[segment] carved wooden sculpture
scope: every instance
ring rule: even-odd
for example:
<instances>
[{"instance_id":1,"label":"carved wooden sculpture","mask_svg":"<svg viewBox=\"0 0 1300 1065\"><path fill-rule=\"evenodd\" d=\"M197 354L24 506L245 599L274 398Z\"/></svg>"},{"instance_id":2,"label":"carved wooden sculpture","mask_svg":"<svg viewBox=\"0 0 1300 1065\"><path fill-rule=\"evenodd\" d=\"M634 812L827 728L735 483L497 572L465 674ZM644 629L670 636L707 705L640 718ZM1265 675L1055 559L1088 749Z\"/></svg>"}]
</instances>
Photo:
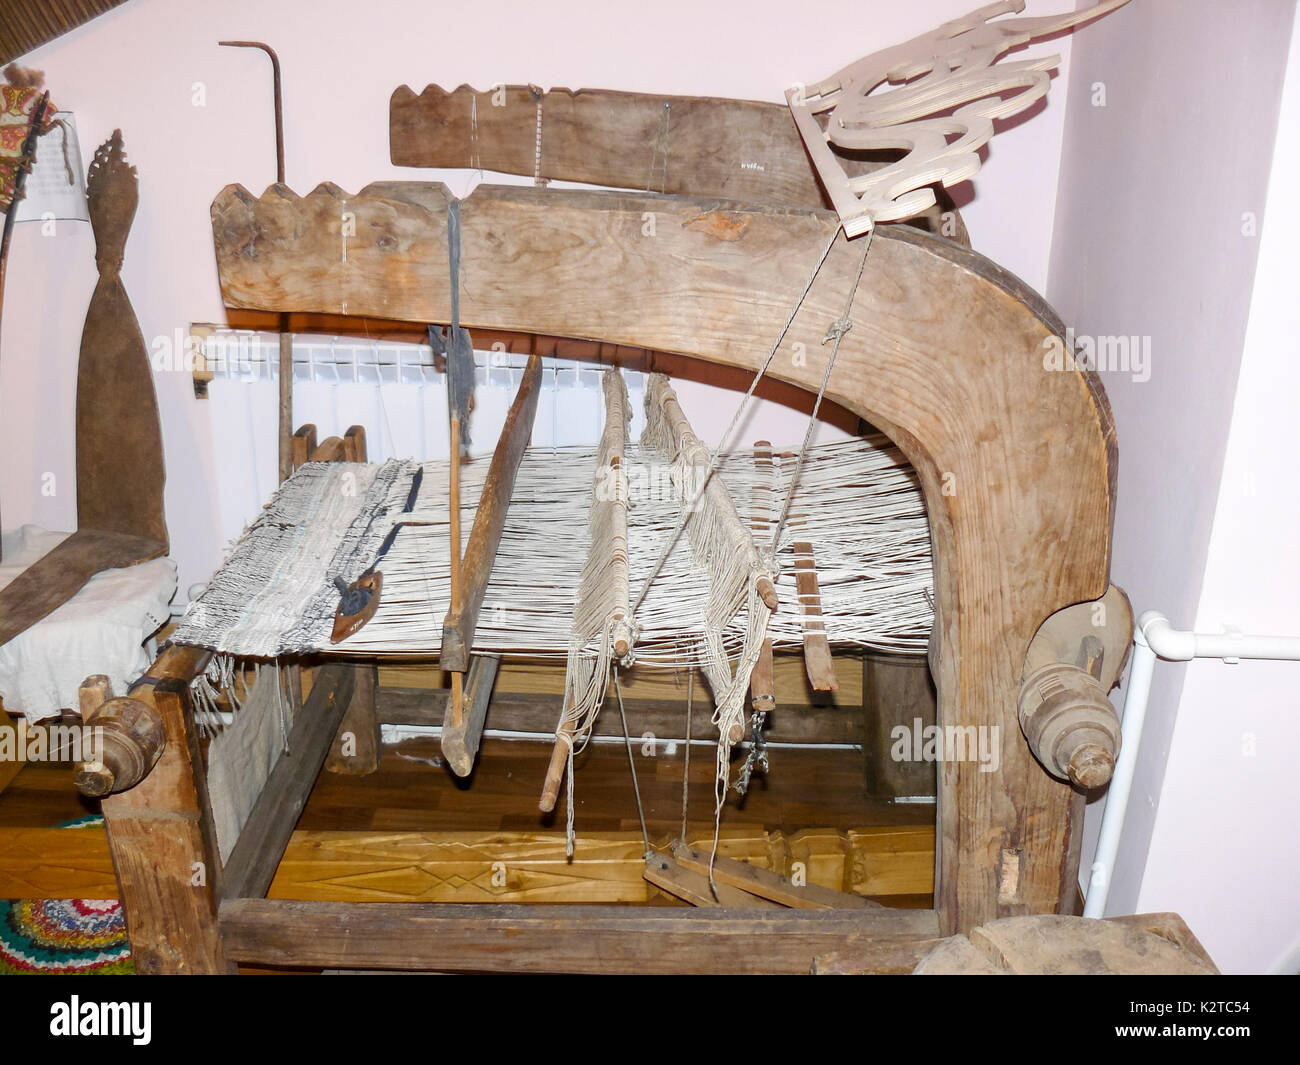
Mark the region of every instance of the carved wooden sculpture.
<instances>
[{"instance_id":1,"label":"carved wooden sculpture","mask_svg":"<svg viewBox=\"0 0 1300 1065\"><path fill-rule=\"evenodd\" d=\"M168 538L163 509L164 464L158 412L146 347L120 276L125 244L138 201L136 170L126 162L120 129L94 153L87 184L90 217L96 240L96 260L100 275L91 299L83 331L77 386L77 531L0 592L0 646L71 598L98 571L132 565L167 554Z\"/></svg>"},{"instance_id":2,"label":"carved wooden sculpture","mask_svg":"<svg viewBox=\"0 0 1300 1065\"><path fill-rule=\"evenodd\" d=\"M860 59L819 83L787 89L787 98L803 141L850 237L865 232L874 222L907 219L935 207L936 181L947 187L971 178L980 168L979 150L994 136L994 121L1021 113L1049 91L1048 71L1059 65L1059 55L995 65L1004 54L1037 38L1057 33L1121 7L1129 0L1103 0L1082 10L1046 17L992 21L996 16L1024 10L1024 0L1001 0L910 41ZM853 175L845 154L841 153L903 149L907 154L898 162L863 175ZM887 82L900 86L885 92L876 91Z\"/></svg>"}]
</instances>

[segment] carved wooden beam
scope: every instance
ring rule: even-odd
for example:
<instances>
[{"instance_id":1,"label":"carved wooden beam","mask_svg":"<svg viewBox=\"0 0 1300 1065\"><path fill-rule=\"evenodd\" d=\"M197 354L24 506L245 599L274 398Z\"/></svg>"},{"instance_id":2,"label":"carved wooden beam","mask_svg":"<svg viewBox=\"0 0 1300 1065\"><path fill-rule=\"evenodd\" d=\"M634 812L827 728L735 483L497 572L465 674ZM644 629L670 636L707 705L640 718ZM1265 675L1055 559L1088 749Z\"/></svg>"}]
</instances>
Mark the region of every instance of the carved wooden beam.
<instances>
[{"instance_id":1,"label":"carved wooden beam","mask_svg":"<svg viewBox=\"0 0 1300 1065\"><path fill-rule=\"evenodd\" d=\"M408 85L397 88L390 99L390 159L397 167L468 168L651 192L711 197L769 205L820 208L830 206L790 112L785 105L734 99L559 88L544 92L530 85L501 85L479 92L464 84L450 92L429 84L418 96ZM969 246L965 225L947 193L938 189L938 203L914 224ZM848 174L861 175L883 168L884 162L836 157Z\"/></svg>"},{"instance_id":2,"label":"carved wooden beam","mask_svg":"<svg viewBox=\"0 0 1300 1065\"><path fill-rule=\"evenodd\" d=\"M826 395L890 435L913 464L926 498L934 550L937 615L932 646L941 724L982 729L999 761L996 773L976 761L943 763L939 772L940 872L936 898L946 931L969 928L998 916L1053 911L1074 889L1069 786L1048 777L1021 740L1016 703L1027 646L1043 620L1063 606L1100 597L1107 589L1116 455L1111 414L1095 374L1044 369L1044 344L1065 331L1053 313L1025 285L979 255L906 227L881 226L876 235ZM744 206L690 198L604 192L481 187L463 205L462 322L468 326L576 337L681 354L752 372L762 361L839 222L830 212ZM222 293L228 306L264 310L368 315L419 322L449 320L444 187L387 183L353 195L326 185L304 199L276 186L258 200L238 186L224 189L212 207ZM827 327L841 317L861 256L840 234L768 374L814 392L825 370Z\"/></svg>"}]
</instances>

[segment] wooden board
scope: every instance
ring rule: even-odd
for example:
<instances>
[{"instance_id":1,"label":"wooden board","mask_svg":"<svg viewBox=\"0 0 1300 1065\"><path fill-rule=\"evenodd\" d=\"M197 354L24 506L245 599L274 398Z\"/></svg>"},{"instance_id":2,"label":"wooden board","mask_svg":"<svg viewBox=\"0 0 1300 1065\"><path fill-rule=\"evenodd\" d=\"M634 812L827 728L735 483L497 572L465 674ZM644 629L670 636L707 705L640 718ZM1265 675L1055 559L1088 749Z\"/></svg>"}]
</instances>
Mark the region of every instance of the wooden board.
<instances>
[{"instance_id":1,"label":"wooden board","mask_svg":"<svg viewBox=\"0 0 1300 1065\"><path fill-rule=\"evenodd\" d=\"M390 100L390 159L398 167L469 168L645 191L711 197L764 204L823 208L829 205L788 108L782 104L709 97L695 97L586 89L554 88L544 93L526 85L496 86L479 93L464 84L449 92L430 84L418 95L405 85L396 89ZM941 192L941 204L918 222L969 247L965 225L946 192ZM878 169L884 162L842 160L851 174Z\"/></svg>"},{"instance_id":2,"label":"wooden board","mask_svg":"<svg viewBox=\"0 0 1300 1065\"><path fill-rule=\"evenodd\" d=\"M782 653L774 655L774 681L778 704L799 711L822 707L846 711L863 704L863 678L860 658L850 653L842 653L834 659L837 688L835 694L814 693L806 677L801 656ZM562 660L552 663L526 659L502 661L496 684L497 697L508 694L563 696L565 675ZM669 670L635 665L620 677L625 701L657 701L684 704L688 680L684 670ZM446 676L436 661L425 663L383 661L379 667L381 689L434 689L446 687ZM712 704L706 679L698 668L693 679L696 710L707 707L711 714ZM554 720L546 729L553 732Z\"/></svg>"},{"instance_id":3,"label":"wooden board","mask_svg":"<svg viewBox=\"0 0 1300 1065\"><path fill-rule=\"evenodd\" d=\"M978 255L905 227L879 227L852 307L853 329L843 339L828 396L888 434L912 462L926 499L934 548L937 614L933 648L941 724L998 730L1000 772L984 772L977 763L945 763L939 772L940 870L937 900L946 931L970 928L998 916L1054 911L1077 877L1071 845L1071 790L1044 773L1021 738L1014 710L1026 648L1044 619L1062 607L1101 596L1107 588L1116 456L1113 423L1096 375L1078 370L1044 372L1045 345L1065 332L1057 317L1024 285ZM838 224L829 213L746 206L682 197L480 186L463 205L463 324L597 339L752 369L763 357ZM444 188L387 184L353 195L328 185L303 198L276 186L258 200L237 186L223 190L213 205L214 238L225 303L261 310L374 315L420 322L448 320ZM842 315L861 251L836 237L816 286L798 312L770 374L815 391L824 371L826 328ZM357 223L344 260L335 222L346 209Z\"/></svg>"},{"instance_id":4,"label":"wooden board","mask_svg":"<svg viewBox=\"0 0 1300 1065\"><path fill-rule=\"evenodd\" d=\"M805 882L796 883L788 876L725 857L713 857L707 849L693 847L679 842L672 850L679 867L707 876L711 871L715 883L723 883L788 907L802 909L866 909L877 905L857 895Z\"/></svg>"},{"instance_id":5,"label":"wooden board","mask_svg":"<svg viewBox=\"0 0 1300 1065\"><path fill-rule=\"evenodd\" d=\"M168 535L164 512L165 469L160 421L147 347L120 275L126 242L138 201L136 170L127 161L119 129L95 151L87 180L88 211L95 237L99 277L86 314L79 355L76 407L76 480L78 528L128 535L159 542L166 554Z\"/></svg>"},{"instance_id":6,"label":"wooden board","mask_svg":"<svg viewBox=\"0 0 1300 1065\"><path fill-rule=\"evenodd\" d=\"M482 907L406 903L365 905L245 899L223 903L220 916L223 941L231 957L241 962L289 966L409 970L627 974L808 973L816 956L838 948L869 954L878 972L908 973L940 939L934 914L923 910L815 911L798 910L730 911L674 907L536 906L487 905Z\"/></svg>"},{"instance_id":7,"label":"wooden board","mask_svg":"<svg viewBox=\"0 0 1300 1065\"><path fill-rule=\"evenodd\" d=\"M769 742L858 744L862 741L862 713L858 707L806 707L782 704L769 714L764 732ZM545 693L495 693L489 705L492 729L504 731L536 733L540 737L555 733L556 697ZM382 723L443 727L449 698L446 690L411 689L380 689L378 712ZM647 732L664 741L683 738L685 730L685 702L641 698L624 701L631 733L637 738ZM717 740L717 728L711 723L712 703L697 690L692 717L692 737L698 740ZM599 737L623 737L622 721L616 713L595 721L592 734Z\"/></svg>"},{"instance_id":8,"label":"wooden board","mask_svg":"<svg viewBox=\"0 0 1300 1065\"><path fill-rule=\"evenodd\" d=\"M134 968L141 973L215 973L229 971L215 921L222 874L187 685L209 656L187 649L167 650L128 694L153 705L162 716L168 739L161 757L147 777L130 790L107 796L102 802L112 856L130 934Z\"/></svg>"},{"instance_id":9,"label":"wooden board","mask_svg":"<svg viewBox=\"0 0 1300 1065\"><path fill-rule=\"evenodd\" d=\"M759 909L778 909L778 904L735 885L729 881L715 878L711 885L706 866L704 871L682 865L671 856L657 852L644 859L644 876L647 881L669 894L694 906L711 908L728 907Z\"/></svg>"},{"instance_id":10,"label":"wooden board","mask_svg":"<svg viewBox=\"0 0 1300 1065\"><path fill-rule=\"evenodd\" d=\"M131 535L80 528L51 551L21 573L0 592L0 647L49 614L75 595L91 577L104 570L130 566L165 555L167 548L164 542Z\"/></svg>"},{"instance_id":11,"label":"wooden board","mask_svg":"<svg viewBox=\"0 0 1300 1065\"><path fill-rule=\"evenodd\" d=\"M1147 915L1138 915L1123 922L1056 915L1033 915L999 920L972 930L968 938L958 936L937 948L919 964L914 973L925 975L996 971L1022 975L1138 975L1153 976L1218 975L1218 971L1189 930L1185 933L1195 945L1195 950L1143 927ZM1171 917L1186 931L1186 927L1176 915L1161 914L1159 925L1168 929Z\"/></svg>"},{"instance_id":12,"label":"wooden board","mask_svg":"<svg viewBox=\"0 0 1300 1065\"><path fill-rule=\"evenodd\" d=\"M468 670L477 620L504 527L519 463L530 440L541 388L541 358L533 354L523 374L485 478L473 525L461 564L461 591L458 611L448 611L443 626L439 663L446 669L462 673Z\"/></svg>"},{"instance_id":13,"label":"wooden board","mask_svg":"<svg viewBox=\"0 0 1300 1065\"><path fill-rule=\"evenodd\" d=\"M349 902L527 903L641 904L667 897L644 879L644 844L639 832L580 833L570 862L561 832L446 831L406 832L298 830L293 833L267 894L269 898ZM868 900L852 893L851 870L873 870L858 886L890 889L876 897L897 902L929 890L933 864L932 831L926 863L917 864L907 852L895 856L869 851L867 840L891 831L885 828L854 829L849 836L824 831L784 834L740 827L724 829L719 844L719 862L742 865L749 874L788 879L797 860L808 883L798 890L809 898L832 900L837 908L864 908ZM0 828L0 898L118 898L106 833L96 826L83 829ZM695 849L707 855L712 833L692 839Z\"/></svg>"}]
</instances>

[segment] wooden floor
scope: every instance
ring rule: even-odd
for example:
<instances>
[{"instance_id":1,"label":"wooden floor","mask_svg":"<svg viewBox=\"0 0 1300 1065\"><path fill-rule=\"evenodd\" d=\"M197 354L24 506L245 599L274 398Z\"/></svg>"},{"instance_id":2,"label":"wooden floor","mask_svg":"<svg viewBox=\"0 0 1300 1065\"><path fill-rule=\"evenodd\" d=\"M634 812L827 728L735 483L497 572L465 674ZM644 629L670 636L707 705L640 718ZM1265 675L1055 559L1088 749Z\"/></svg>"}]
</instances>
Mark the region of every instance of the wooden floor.
<instances>
[{"instance_id":1,"label":"wooden floor","mask_svg":"<svg viewBox=\"0 0 1300 1065\"><path fill-rule=\"evenodd\" d=\"M542 815L536 807L552 746L543 742L487 738L472 777L462 782L441 764L437 741L421 739L387 747L377 773L353 778L322 772L297 828L312 830L450 830L564 831L564 794L553 815ZM722 824L791 832L807 828L843 829L879 825L934 825L933 804L890 804L865 795L861 751L849 749L801 750L783 747L770 752L771 773L756 778L747 796L729 795ZM578 832L639 831L640 827L625 745L619 743L592 744L578 759L575 823ZM676 836L681 827L683 751L648 757L634 741L634 761L648 828L653 838ZM713 826L714 748L696 743L691 749L689 823L693 831Z\"/></svg>"},{"instance_id":2,"label":"wooden floor","mask_svg":"<svg viewBox=\"0 0 1300 1065\"><path fill-rule=\"evenodd\" d=\"M540 742L487 738L472 778L460 780L441 764L436 740L416 740L386 747L378 772L366 777L321 773L297 827L306 830L515 831L564 830L563 795L554 815L541 815L536 805L551 748ZM863 789L860 751L779 749L771 751L771 773L756 778L747 796L729 795L722 824L791 832L807 828L848 828L879 825L933 825L934 807L928 804L894 804L869 798ZM594 743L579 758L575 827L580 832L640 831L625 746ZM72 786L70 765L41 763L26 765L0 794L0 827L44 828L97 812L98 802L81 797ZM634 746L638 780L650 834L657 839L681 832L683 748L671 755L646 756ZM695 831L713 823L713 749L696 743L691 750L689 826Z\"/></svg>"},{"instance_id":3,"label":"wooden floor","mask_svg":"<svg viewBox=\"0 0 1300 1065\"><path fill-rule=\"evenodd\" d=\"M495 901L504 889L517 902L547 901L551 893L575 889L601 902L661 902L641 879L641 828L624 744L595 742L578 759L576 820L581 862L564 861L564 800L553 815L540 814L536 803L551 751L549 742L488 737L472 778L460 781L441 762L437 740L421 738L386 747L378 771L365 777L320 773L272 889L272 897L394 901ZM930 906L934 805L887 803L865 795L862 751L850 748L778 748L770 750L771 773L755 777L748 796L729 795L722 819L723 853L788 873L781 865L797 858L807 863L809 882L868 895L897 907ZM54 886L113 893L105 841L65 840L63 832L26 837L11 830L43 829L96 812L98 804L80 797L72 786L70 764L28 764L0 794L0 832L17 851L0 862L0 881L41 897L63 896ZM651 756L637 742L633 753L652 846L662 850L681 833L683 747ZM691 750L688 839L705 848L712 837L714 748L696 743ZM506 853L514 880L503 886L484 879ZM63 854L74 842L87 853Z\"/></svg>"}]
</instances>

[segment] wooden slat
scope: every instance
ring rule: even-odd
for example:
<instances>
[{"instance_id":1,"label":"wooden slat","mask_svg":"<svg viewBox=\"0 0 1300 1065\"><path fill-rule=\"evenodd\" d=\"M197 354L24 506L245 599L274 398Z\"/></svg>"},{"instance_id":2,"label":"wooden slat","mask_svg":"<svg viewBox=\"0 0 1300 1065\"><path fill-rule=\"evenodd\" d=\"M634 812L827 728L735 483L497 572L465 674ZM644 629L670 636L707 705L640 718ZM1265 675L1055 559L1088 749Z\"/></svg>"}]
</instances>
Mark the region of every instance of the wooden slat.
<instances>
[{"instance_id":1,"label":"wooden slat","mask_svg":"<svg viewBox=\"0 0 1300 1065\"><path fill-rule=\"evenodd\" d=\"M806 670L815 691L833 691L836 683L831 651L822 619L821 598L816 572L813 545L805 540L793 543L795 575L799 604L803 617L803 651Z\"/></svg>"},{"instance_id":2,"label":"wooden slat","mask_svg":"<svg viewBox=\"0 0 1300 1065\"><path fill-rule=\"evenodd\" d=\"M857 707L802 707L783 703L767 720L765 735L770 742L860 744L863 720ZM555 696L543 693L498 693L490 699L491 727L496 730L536 733L540 736L554 734L556 710ZM382 723L427 726L446 725L447 690L380 688L377 708ZM671 702L656 698L624 699L624 704L633 734L639 736L648 731L663 740L685 738L685 696ZM691 737L698 740L717 740L717 728L711 723L712 703L697 683ZM622 737L622 724L617 714L598 716L593 726L593 737Z\"/></svg>"},{"instance_id":3,"label":"wooden slat","mask_svg":"<svg viewBox=\"0 0 1300 1065\"><path fill-rule=\"evenodd\" d=\"M466 675L464 692L465 700L463 716L459 724L455 723L450 700L447 701L441 736L441 750L449 765L458 777L467 777L471 773L481 741L493 687L501 659L496 655L473 655Z\"/></svg>"},{"instance_id":4,"label":"wooden slat","mask_svg":"<svg viewBox=\"0 0 1300 1065\"><path fill-rule=\"evenodd\" d=\"M998 774L971 763L945 764L940 775L941 875L937 889L946 931L970 928L999 916L1053 911L1077 875L1071 846L1071 788L1047 776L1019 735L1016 706L1026 648L1044 619L1067 605L1098 598L1107 589L1116 459L1113 419L1096 375L1076 369L1044 373L1044 352L1066 332L1060 320L1025 286L978 255L903 226L880 226L850 311L858 326L844 336L826 395L890 435L912 463L925 496L936 563L934 659L944 725L997 729L1002 747ZM824 249L830 247L816 283L795 314L784 343L808 358L774 360L768 373L809 391L821 387L826 328L841 317L861 261L861 246L844 240L831 214L628 193L480 186L462 205L462 322L468 327L537 332L678 353L749 371L761 364ZM354 196L327 185L302 199L276 187L257 200L238 187L225 189L213 204L214 238L224 301L232 306L274 311L359 314L422 322L447 321L446 190L426 185L404 191L392 183ZM365 239L352 240L341 263L335 222L345 201ZM1003 891L1002 862L1014 859L1019 869L1013 891ZM997 447L971 447L971 441L998 441Z\"/></svg>"},{"instance_id":5,"label":"wooden slat","mask_svg":"<svg viewBox=\"0 0 1300 1065\"><path fill-rule=\"evenodd\" d=\"M163 542L138 536L87 529L79 529L44 556L23 571L0 592L0 647L49 614L75 595L91 577L104 570L127 567L165 555L167 549Z\"/></svg>"},{"instance_id":6,"label":"wooden slat","mask_svg":"<svg viewBox=\"0 0 1300 1065\"><path fill-rule=\"evenodd\" d=\"M278 864L349 703L355 679L354 667L332 662L316 671L305 705L296 716L288 740L288 752L281 755L269 775L263 790L225 864L225 898L264 895L274 876Z\"/></svg>"},{"instance_id":7,"label":"wooden slat","mask_svg":"<svg viewBox=\"0 0 1300 1065\"><path fill-rule=\"evenodd\" d=\"M785 906L800 909L868 909L879 905L859 896L809 883L797 885L789 878L769 870L761 869L744 862L724 857L711 857L709 852L680 842L672 849L678 867L708 876L711 867L715 884L726 884Z\"/></svg>"},{"instance_id":8,"label":"wooden slat","mask_svg":"<svg viewBox=\"0 0 1300 1065\"><path fill-rule=\"evenodd\" d=\"M706 867L704 872L681 865L672 856L656 853L646 858L644 864L644 878L662 890L697 907L715 908L723 906L756 909L770 909L781 908L776 903L735 886L729 881L715 879L714 885L710 885Z\"/></svg>"},{"instance_id":9,"label":"wooden slat","mask_svg":"<svg viewBox=\"0 0 1300 1065\"><path fill-rule=\"evenodd\" d=\"M900 910L842 911L770 910L721 912L711 909L649 907L384 904L353 904L244 899L222 903L221 930L227 953L237 961L270 965L411 970L565 973L728 974L809 972L815 956L842 948L870 958L877 972L909 972L940 939L933 912Z\"/></svg>"},{"instance_id":10,"label":"wooden slat","mask_svg":"<svg viewBox=\"0 0 1300 1065\"><path fill-rule=\"evenodd\" d=\"M518 466L530 439L540 393L541 358L534 354L530 359L507 417L485 479L473 526L461 565L462 587L459 612L449 611L444 621L440 657L443 668L461 673L468 669L477 619L503 531Z\"/></svg>"},{"instance_id":11,"label":"wooden slat","mask_svg":"<svg viewBox=\"0 0 1300 1065\"><path fill-rule=\"evenodd\" d=\"M863 705L861 658L849 652L835 656L837 689L832 697L812 691L800 655L781 653L774 656L774 682L778 704L792 708L836 706L846 709ZM496 694L530 694L563 695L565 672L554 663L531 660L505 660L498 673ZM668 670L635 665L620 676L625 700L655 700L684 703L688 683L684 670ZM399 663L388 661L380 664L380 688L444 688L445 682L438 663ZM707 682L701 670L695 670L694 687L697 708L711 704Z\"/></svg>"}]
</instances>

